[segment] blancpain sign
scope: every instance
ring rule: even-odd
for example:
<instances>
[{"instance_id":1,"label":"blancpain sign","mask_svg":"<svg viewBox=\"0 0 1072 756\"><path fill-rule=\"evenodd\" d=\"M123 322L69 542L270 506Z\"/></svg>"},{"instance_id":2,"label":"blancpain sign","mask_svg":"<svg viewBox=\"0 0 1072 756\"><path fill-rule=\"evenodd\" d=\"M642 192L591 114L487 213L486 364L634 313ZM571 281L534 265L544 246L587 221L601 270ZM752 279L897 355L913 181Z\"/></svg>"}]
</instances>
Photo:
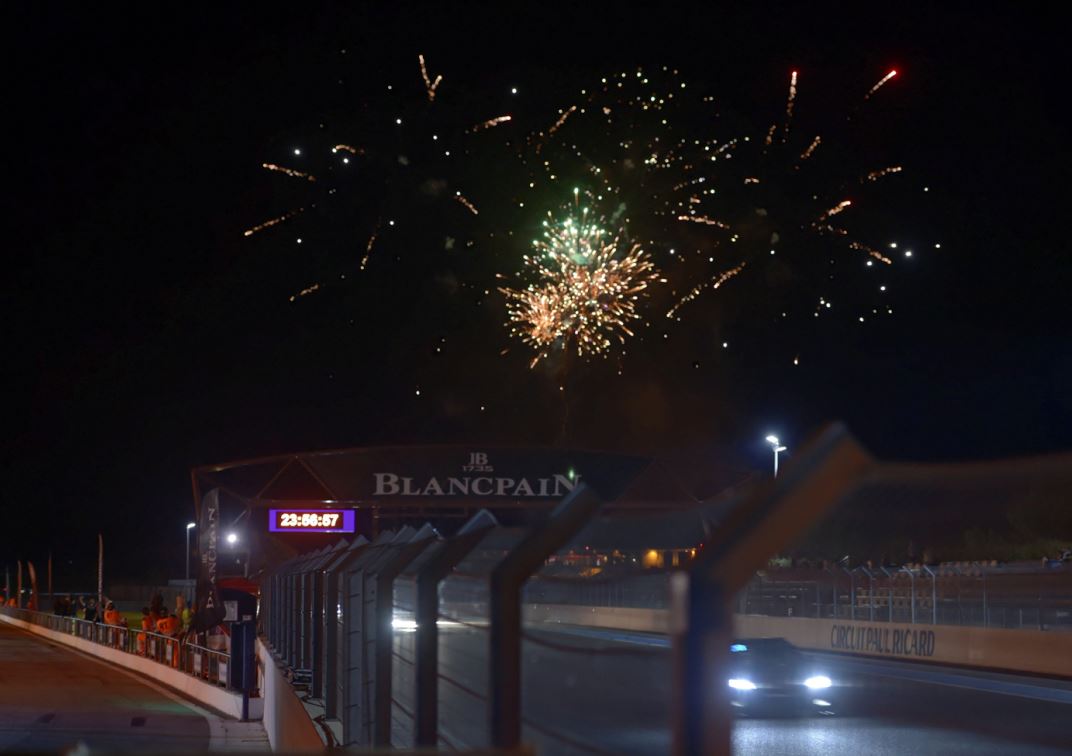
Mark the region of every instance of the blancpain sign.
<instances>
[{"instance_id":1,"label":"blancpain sign","mask_svg":"<svg viewBox=\"0 0 1072 756\"><path fill-rule=\"evenodd\" d=\"M488 454L481 452L470 452L468 463L462 466L462 475L424 478L408 477L389 472L374 472L375 485L374 496L488 496L518 498L560 498L574 489L581 477L575 474L553 474L549 477L497 477L490 475L472 475L472 473L494 473L494 468L488 461Z\"/></svg>"}]
</instances>

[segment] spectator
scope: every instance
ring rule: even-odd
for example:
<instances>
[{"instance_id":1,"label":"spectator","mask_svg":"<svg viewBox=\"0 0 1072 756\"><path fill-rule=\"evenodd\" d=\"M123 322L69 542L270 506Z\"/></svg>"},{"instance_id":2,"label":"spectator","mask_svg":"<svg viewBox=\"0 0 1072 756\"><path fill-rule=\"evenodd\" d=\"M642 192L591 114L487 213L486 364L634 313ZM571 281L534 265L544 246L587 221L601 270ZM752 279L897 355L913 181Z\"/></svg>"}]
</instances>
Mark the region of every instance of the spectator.
<instances>
[{"instance_id":1,"label":"spectator","mask_svg":"<svg viewBox=\"0 0 1072 756\"><path fill-rule=\"evenodd\" d=\"M143 607L142 612L141 627L142 631L137 637L137 647L140 654L146 654L147 648L147 632L151 632L155 627L155 623L152 617L149 607Z\"/></svg>"},{"instance_id":2,"label":"spectator","mask_svg":"<svg viewBox=\"0 0 1072 756\"><path fill-rule=\"evenodd\" d=\"M180 594L176 596L176 615L180 621L182 632L188 631L191 624L192 615L183 596Z\"/></svg>"},{"instance_id":3,"label":"spectator","mask_svg":"<svg viewBox=\"0 0 1072 756\"><path fill-rule=\"evenodd\" d=\"M105 607L103 617L105 624L116 626L121 626L122 615L116 608L114 602L108 601Z\"/></svg>"},{"instance_id":4,"label":"spectator","mask_svg":"<svg viewBox=\"0 0 1072 756\"><path fill-rule=\"evenodd\" d=\"M180 626L180 622L178 618L174 613L169 614L162 607L157 622L157 631L161 634L169 637L169 641L165 641L167 650L167 660L173 667L178 668L179 664L179 647L176 638L179 632Z\"/></svg>"},{"instance_id":5,"label":"spectator","mask_svg":"<svg viewBox=\"0 0 1072 756\"><path fill-rule=\"evenodd\" d=\"M88 622L92 622L97 623L99 620L96 599L90 598L86 604L84 612L84 619Z\"/></svg>"}]
</instances>

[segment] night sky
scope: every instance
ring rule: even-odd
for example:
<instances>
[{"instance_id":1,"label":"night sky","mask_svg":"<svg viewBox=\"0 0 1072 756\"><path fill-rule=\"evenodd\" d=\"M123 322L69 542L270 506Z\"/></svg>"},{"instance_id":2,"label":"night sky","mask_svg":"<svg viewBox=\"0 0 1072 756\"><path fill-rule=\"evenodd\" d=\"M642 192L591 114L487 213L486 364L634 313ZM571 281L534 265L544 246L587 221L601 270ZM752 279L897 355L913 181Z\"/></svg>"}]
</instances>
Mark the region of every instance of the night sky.
<instances>
[{"instance_id":1,"label":"night sky","mask_svg":"<svg viewBox=\"0 0 1072 756\"><path fill-rule=\"evenodd\" d=\"M877 456L931 461L1020 455L1072 448L1072 346L1066 322L1072 272L1067 243L1067 71L1057 19L965 5L923 10L900 6L870 15L809 7L805 10L685 11L643 17L592 10L506 12L468 16L447 10L275 12L207 8L161 18L141 10L5 11L7 268L4 300L7 348L0 556L43 562L50 547L71 571L92 571L95 533L103 530L117 577L181 570L184 524L192 515L188 471L192 465L292 451L378 443L481 442L570 445L664 453L710 443L760 468L770 463L762 437L774 430L793 447L825 420L842 419ZM738 322L711 326L719 310L697 308L689 325L662 338L663 323L644 328L623 359L545 363L530 371L526 347L508 336L493 274L519 270L511 244L480 235L495 224L491 208L457 234L457 250L445 250L440 211L417 204L384 130L368 123L394 120L382 82L393 83L402 110L423 98L417 53L443 78L434 117L456 128L510 111L523 125L550 124L577 89L617 70L673 65L761 127L783 111L788 70L801 70L798 119L848 112L884 71L899 69L862 127L869 167L898 162L905 172L870 199L875 242L913 239L919 254L898 269L897 313L879 324L782 326L748 308L771 299L754 280L728 296ZM259 166L348 129L382 148L349 217L336 211L246 238L241 231L299 204L301 187ZM481 157L459 173L492 208L500 172L507 201L512 169ZM364 278L357 269L372 222L398 216L400 230L378 247ZM290 296L320 280L324 289L291 303Z\"/></svg>"}]
</instances>

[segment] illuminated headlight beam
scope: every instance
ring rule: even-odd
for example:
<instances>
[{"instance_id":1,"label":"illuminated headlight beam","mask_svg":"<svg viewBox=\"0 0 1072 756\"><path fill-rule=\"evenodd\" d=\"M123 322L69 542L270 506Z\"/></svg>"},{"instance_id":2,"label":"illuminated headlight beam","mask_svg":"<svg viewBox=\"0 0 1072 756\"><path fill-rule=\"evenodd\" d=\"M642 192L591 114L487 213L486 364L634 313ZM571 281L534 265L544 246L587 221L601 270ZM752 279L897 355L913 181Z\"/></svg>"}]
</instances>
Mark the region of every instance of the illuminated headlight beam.
<instances>
[{"instance_id":1,"label":"illuminated headlight beam","mask_svg":"<svg viewBox=\"0 0 1072 756\"><path fill-rule=\"evenodd\" d=\"M736 690L743 690L748 691L757 689L755 683L747 679L741 678L730 678L728 682L729 687Z\"/></svg>"}]
</instances>

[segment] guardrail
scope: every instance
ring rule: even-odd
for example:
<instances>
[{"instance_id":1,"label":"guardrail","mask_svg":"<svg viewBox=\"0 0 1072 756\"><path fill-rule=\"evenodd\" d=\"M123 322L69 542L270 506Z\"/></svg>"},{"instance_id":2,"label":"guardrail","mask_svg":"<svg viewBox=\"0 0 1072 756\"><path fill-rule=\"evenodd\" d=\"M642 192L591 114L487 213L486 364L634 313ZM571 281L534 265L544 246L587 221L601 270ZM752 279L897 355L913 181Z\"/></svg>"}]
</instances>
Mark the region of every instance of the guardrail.
<instances>
[{"instance_id":1,"label":"guardrail","mask_svg":"<svg viewBox=\"0 0 1072 756\"><path fill-rule=\"evenodd\" d=\"M211 649L159 633L88 621L78 618L13 607L1 607L0 612L10 617L57 632L67 634L101 646L152 660L223 688L228 688L228 666L231 658L227 652Z\"/></svg>"}]
</instances>

